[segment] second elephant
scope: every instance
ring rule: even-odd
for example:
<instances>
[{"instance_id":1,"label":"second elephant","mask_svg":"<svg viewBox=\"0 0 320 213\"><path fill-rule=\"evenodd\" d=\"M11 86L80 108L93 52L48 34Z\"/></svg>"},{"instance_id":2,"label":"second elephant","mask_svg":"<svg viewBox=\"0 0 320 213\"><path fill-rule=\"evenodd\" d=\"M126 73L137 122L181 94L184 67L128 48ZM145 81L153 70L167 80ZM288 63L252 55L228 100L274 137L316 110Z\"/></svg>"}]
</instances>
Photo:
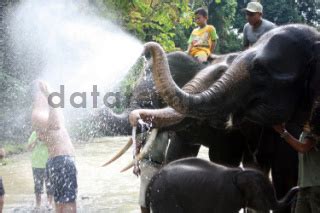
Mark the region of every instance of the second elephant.
<instances>
[{"instance_id":1,"label":"second elephant","mask_svg":"<svg viewBox=\"0 0 320 213\"><path fill-rule=\"evenodd\" d=\"M268 178L260 172L256 170L243 170L239 168L229 168L200 159L196 158L188 158L175 161L162 168L158 173L154 175L148 187L146 198L146 202L151 208L153 213L236 213L242 208L247 207L256 210L272 210L281 208L288 205L298 190L297 187L291 189L284 198L280 202L276 198L274 189Z\"/></svg>"}]
</instances>

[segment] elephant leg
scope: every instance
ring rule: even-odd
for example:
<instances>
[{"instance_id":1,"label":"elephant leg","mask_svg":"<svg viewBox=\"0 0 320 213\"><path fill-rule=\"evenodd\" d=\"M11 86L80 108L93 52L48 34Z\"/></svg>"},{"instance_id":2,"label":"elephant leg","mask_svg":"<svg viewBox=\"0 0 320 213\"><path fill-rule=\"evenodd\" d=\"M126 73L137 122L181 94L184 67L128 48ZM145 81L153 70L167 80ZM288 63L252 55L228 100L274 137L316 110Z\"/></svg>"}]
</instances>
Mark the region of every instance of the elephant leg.
<instances>
[{"instance_id":1,"label":"elephant leg","mask_svg":"<svg viewBox=\"0 0 320 213\"><path fill-rule=\"evenodd\" d=\"M180 206L176 205L177 201L174 199L166 199L166 201L162 203L157 203L153 204L152 208L152 213L185 213L185 211Z\"/></svg>"},{"instance_id":2,"label":"elephant leg","mask_svg":"<svg viewBox=\"0 0 320 213\"><path fill-rule=\"evenodd\" d=\"M244 164L245 166L245 163L247 167L255 168L261 171L262 171L268 178L271 167L270 159L262 158L260 157L262 156L257 156L257 159L254 160L254 158L247 158ZM247 209L246 212L247 213L269 213L269 211L259 211ZM244 153L244 159L247 154L248 157L248 155L252 156L252 154L248 152L248 149L246 149L246 151ZM251 161L247 160L250 159Z\"/></svg>"},{"instance_id":3,"label":"elephant leg","mask_svg":"<svg viewBox=\"0 0 320 213\"><path fill-rule=\"evenodd\" d=\"M148 187L149 187L146 194L146 202L149 207L150 205L151 212L154 213L185 213L184 209L180 206L174 191L172 191L173 189L169 187L167 180L166 174L161 173L157 173L153 178L150 183Z\"/></svg>"},{"instance_id":4,"label":"elephant leg","mask_svg":"<svg viewBox=\"0 0 320 213\"><path fill-rule=\"evenodd\" d=\"M275 188L277 198L280 199L293 187L297 185L298 173L298 158L297 154L283 139L279 137L275 138L277 146L276 149L272 164L272 174L273 184ZM291 207L289 206L281 210L273 211L276 213L290 213ZM291 133L296 137L299 135L299 131L295 131L288 128Z\"/></svg>"},{"instance_id":5,"label":"elephant leg","mask_svg":"<svg viewBox=\"0 0 320 213\"><path fill-rule=\"evenodd\" d=\"M172 161L183 158L188 157L193 157L197 156L200 148L200 145L193 144L189 139L182 136L180 135L182 134L172 133L174 134L170 134L170 144L169 144L167 149L165 162L166 164Z\"/></svg>"},{"instance_id":6,"label":"elephant leg","mask_svg":"<svg viewBox=\"0 0 320 213\"><path fill-rule=\"evenodd\" d=\"M209 155L210 161L227 166L234 167L238 167L240 164L242 156L243 151L245 147L244 138L238 131L234 131L232 132L225 132L217 133L214 138L212 143L209 148Z\"/></svg>"}]
</instances>

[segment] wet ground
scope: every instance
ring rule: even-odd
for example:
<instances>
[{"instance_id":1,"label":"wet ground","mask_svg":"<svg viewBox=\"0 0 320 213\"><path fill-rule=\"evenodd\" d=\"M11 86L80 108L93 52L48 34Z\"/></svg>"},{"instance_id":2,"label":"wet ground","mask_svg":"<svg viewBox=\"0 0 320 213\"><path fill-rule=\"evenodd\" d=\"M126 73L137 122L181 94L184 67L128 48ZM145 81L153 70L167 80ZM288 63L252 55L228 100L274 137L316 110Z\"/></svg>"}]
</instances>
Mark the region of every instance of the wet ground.
<instances>
[{"instance_id":1,"label":"wet ground","mask_svg":"<svg viewBox=\"0 0 320 213\"><path fill-rule=\"evenodd\" d=\"M93 212L138 213L139 211L138 201L139 179L132 174L132 170L122 173L118 172L132 159L132 151L130 150L115 163L106 167L101 167L109 158L127 142L128 138L124 137L108 138L103 142L76 145L76 165L78 169L78 183L79 187L77 205L78 203L78 212L88 213ZM0 175L3 176L3 181L6 189L4 212L32 212L35 204L34 200L32 172L30 159L31 153L25 153L10 157L8 165L0 166ZM200 155L203 158L207 158L207 149L202 147ZM41 212L48 212L43 205Z\"/></svg>"}]
</instances>

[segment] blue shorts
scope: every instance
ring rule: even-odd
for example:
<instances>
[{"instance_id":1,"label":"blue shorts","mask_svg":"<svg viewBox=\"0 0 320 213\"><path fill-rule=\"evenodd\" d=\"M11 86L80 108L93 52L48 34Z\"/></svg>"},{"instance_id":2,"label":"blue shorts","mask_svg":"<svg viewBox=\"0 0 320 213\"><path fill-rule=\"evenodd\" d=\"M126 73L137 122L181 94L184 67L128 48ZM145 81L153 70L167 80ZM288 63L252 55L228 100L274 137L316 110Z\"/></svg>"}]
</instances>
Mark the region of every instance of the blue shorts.
<instances>
[{"instance_id":1,"label":"blue shorts","mask_svg":"<svg viewBox=\"0 0 320 213\"><path fill-rule=\"evenodd\" d=\"M50 184L52 184L54 199L55 203L71 203L76 201L77 195L77 187L78 189L77 180L77 172L74 161L73 157L66 155L62 156L57 156L48 160L47 165L46 164Z\"/></svg>"}]
</instances>

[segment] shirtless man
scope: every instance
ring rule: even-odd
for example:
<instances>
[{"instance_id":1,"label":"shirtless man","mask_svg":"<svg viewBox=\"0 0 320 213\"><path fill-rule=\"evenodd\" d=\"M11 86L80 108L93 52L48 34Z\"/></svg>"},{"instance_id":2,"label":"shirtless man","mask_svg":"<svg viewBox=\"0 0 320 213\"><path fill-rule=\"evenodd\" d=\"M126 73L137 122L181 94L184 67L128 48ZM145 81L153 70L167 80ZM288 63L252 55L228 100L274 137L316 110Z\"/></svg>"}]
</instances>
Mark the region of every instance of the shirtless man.
<instances>
[{"instance_id":1,"label":"shirtless man","mask_svg":"<svg viewBox=\"0 0 320 213\"><path fill-rule=\"evenodd\" d=\"M37 80L34 84L34 95L32 115L32 128L36 131L39 138L42 141L48 146L49 157L46 168L50 182L53 186L56 212L63 213L76 212L77 182L77 173L74 161L74 148L72 144L68 133L64 125L64 119L61 111L53 107L48 104L48 97L50 93L48 85L45 82Z\"/></svg>"}]
</instances>

